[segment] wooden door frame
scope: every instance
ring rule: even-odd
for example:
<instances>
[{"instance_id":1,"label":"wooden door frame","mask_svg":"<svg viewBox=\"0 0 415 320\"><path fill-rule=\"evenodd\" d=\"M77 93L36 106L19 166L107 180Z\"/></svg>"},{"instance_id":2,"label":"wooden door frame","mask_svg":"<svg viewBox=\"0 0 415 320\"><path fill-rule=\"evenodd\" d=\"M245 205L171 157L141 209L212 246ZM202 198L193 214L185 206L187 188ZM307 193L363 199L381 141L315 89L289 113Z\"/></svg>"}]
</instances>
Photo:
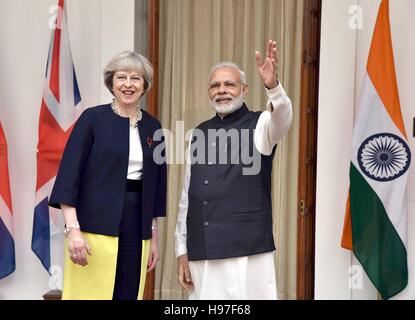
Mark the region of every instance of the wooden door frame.
<instances>
[{"instance_id":1,"label":"wooden door frame","mask_svg":"<svg viewBox=\"0 0 415 320\"><path fill-rule=\"evenodd\" d=\"M159 19L160 5L159 0L149 0L148 9L149 51L148 49L149 54L148 58L153 66L153 82L152 89L149 91L147 103L147 111L156 118L158 117L158 100L159 78ZM154 300L155 290L155 270L151 271L153 272L147 273L145 290L144 291L144 300Z\"/></svg>"},{"instance_id":2,"label":"wooden door frame","mask_svg":"<svg viewBox=\"0 0 415 320\"><path fill-rule=\"evenodd\" d=\"M159 26L160 4L159 0L149 0L148 7L148 16L149 44L149 57L148 57L153 66L153 83L152 90L149 91L147 107L150 114L157 118L158 116L158 101L159 79Z\"/></svg>"},{"instance_id":3,"label":"wooden door frame","mask_svg":"<svg viewBox=\"0 0 415 320\"><path fill-rule=\"evenodd\" d=\"M302 62L300 117L298 185L297 240L297 299L302 300L307 300L314 299L315 233L315 216L317 161L317 139L318 115L319 71L322 0L304 0L303 23Z\"/></svg>"}]
</instances>

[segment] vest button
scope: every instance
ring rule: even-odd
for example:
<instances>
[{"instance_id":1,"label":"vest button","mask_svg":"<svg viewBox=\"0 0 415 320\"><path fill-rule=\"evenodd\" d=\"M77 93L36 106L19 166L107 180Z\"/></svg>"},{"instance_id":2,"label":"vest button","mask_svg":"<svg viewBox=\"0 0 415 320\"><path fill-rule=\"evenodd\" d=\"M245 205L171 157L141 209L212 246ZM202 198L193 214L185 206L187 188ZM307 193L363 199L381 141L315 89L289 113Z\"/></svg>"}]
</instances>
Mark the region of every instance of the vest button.
<instances>
[{"instance_id":1,"label":"vest button","mask_svg":"<svg viewBox=\"0 0 415 320\"><path fill-rule=\"evenodd\" d=\"M208 179L207 181L206 179L204 182L205 185L208 185L209 183Z\"/></svg>"},{"instance_id":2,"label":"vest button","mask_svg":"<svg viewBox=\"0 0 415 320\"><path fill-rule=\"evenodd\" d=\"M209 201L204 200L206 201L203 201L203 205L206 206L207 206L208 202Z\"/></svg>"},{"instance_id":3,"label":"vest button","mask_svg":"<svg viewBox=\"0 0 415 320\"><path fill-rule=\"evenodd\" d=\"M209 222L204 222L204 226L207 227L209 224Z\"/></svg>"}]
</instances>

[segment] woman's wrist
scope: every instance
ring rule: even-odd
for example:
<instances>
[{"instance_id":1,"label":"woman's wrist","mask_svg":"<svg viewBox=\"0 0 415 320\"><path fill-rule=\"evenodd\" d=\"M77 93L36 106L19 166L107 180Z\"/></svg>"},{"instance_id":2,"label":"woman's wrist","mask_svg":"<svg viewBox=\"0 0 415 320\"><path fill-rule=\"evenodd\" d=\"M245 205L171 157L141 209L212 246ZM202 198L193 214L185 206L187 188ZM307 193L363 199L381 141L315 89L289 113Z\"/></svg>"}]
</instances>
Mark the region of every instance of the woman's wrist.
<instances>
[{"instance_id":1,"label":"woman's wrist","mask_svg":"<svg viewBox=\"0 0 415 320\"><path fill-rule=\"evenodd\" d=\"M82 237L82 233L81 231L76 229L73 229L68 233L67 238L76 239L74 238Z\"/></svg>"},{"instance_id":2,"label":"woman's wrist","mask_svg":"<svg viewBox=\"0 0 415 320\"><path fill-rule=\"evenodd\" d=\"M76 221L66 226L63 232L63 234L66 238L73 230L78 230L80 233L80 226L78 221Z\"/></svg>"},{"instance_id":3,"label":"woman's wrist","mask_svg":"<svg viewBox=\"0 0 415 320\"><path fill-rule=\"evenodd\" d=\"M158 219L154 218L152 220L152 225L151 227L152 231L158 231L158 225L157 220Z\"/></svg>"}]
</instances>

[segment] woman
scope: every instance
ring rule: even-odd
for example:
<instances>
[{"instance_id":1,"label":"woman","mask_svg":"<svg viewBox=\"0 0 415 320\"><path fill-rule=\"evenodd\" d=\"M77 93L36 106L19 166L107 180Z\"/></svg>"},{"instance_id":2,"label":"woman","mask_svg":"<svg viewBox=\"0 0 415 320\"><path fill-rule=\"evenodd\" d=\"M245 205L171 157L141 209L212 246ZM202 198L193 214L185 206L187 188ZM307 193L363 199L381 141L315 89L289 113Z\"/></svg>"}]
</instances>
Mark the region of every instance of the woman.
<instances>
[{"instance_id":1,"label":"woman","mask_svg":"<svg viewBox=\"0 0 415 320\"><path fill-rule=\"evenodd\" d=\"M161 129L160 123L146 112L140 108L139 101L150 88L153 75L152 67L146 58L133 52L122 52L113 58L104 69L104 83L114 96L113 103L86 109L77 121L67 143L49 202L50 206L62 209L66 227L64 233L67 238L63 292L62 299L142 299L146 272L152 270L159 259L157 243L157 218L165 216L166 200L166 164L159 159L153 158L153 151L162 141L153 141L154 132Z\"/></svg>"}]
</instances>

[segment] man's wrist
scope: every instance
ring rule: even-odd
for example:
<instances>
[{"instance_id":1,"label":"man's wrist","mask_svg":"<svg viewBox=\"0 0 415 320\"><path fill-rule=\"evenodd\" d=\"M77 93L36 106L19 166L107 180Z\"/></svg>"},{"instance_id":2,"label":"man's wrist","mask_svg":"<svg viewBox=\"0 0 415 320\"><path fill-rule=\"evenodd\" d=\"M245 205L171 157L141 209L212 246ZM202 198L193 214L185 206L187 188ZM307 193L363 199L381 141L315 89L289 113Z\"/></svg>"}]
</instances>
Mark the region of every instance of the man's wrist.
<instances>
[{"instance_id":1,"label":"man's wrist","mask_svg":"<svg viewBox=\"0 0 415 320\"><path fill-rule=\"evenodd\" d=\"M268 84L264 84L265 88L269 91L274 89L278 87L280 83L279 83L278 79L275 83L267 85Z\"/></svg>"}]
</instances>

